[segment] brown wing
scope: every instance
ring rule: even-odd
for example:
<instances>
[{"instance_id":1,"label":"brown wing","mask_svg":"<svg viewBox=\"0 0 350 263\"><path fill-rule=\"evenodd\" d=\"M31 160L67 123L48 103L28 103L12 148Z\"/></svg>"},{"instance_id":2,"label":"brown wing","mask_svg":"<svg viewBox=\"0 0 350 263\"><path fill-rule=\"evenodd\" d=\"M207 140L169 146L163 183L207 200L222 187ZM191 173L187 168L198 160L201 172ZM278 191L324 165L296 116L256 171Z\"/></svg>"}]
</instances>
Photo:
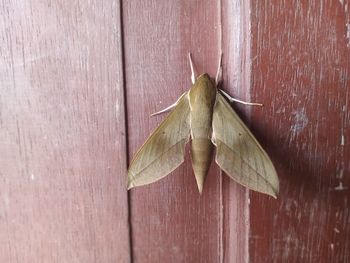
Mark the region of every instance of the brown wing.
<instances>
[{"instance_id":1,"label":"brown wing","mask_svg":"<svg viewBox=\"0 0 350 263\"><path fill-rule=\"evenodd\" d=\"M150 136L137 153L132 161L128 171L128 189L154 182L164 177L179 166L184 160L184 149L185 145L188 140L190 131L190 108L189 104L188 93L181 97L173 111L168 116Z\"/></svg>"},{"instance_id":2,"label":"brown wing","mask_svg":"<svg viewBox=\"0 0 350 263\"><path fill-rule=\"evenodd\" d=\"M274 167L270 159L266 153L249 130L240 119L222 95L218 92L213 114L213 135L212 142L217 146L216 155L216 162L225 173L237 182L250 189L270 195L276 198L279 190L279 181Z\"/></svg>"}]
</instances>

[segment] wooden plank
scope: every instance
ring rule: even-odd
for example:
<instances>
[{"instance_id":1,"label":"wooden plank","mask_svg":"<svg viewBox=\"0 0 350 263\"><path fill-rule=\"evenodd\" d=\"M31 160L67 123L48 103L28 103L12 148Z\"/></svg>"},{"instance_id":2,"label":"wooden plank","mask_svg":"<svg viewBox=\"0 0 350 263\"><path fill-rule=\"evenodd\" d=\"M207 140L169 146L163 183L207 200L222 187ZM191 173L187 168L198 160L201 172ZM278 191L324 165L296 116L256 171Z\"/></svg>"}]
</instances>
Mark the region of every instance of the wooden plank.
<instances>
[{"instance_id":1,"label":"wooden plank","mask_svg":"<svg viewBox=\"0 0 350 263\"><path fill-rule=\"evenodd\" d=\"M250 37L250 5L249 1L240 1L224 0L221 7L222 13L222 39L223 61L223 88L236 98L250 102L250 91L251 87L250 80ZM222 184L223 190L223 231L223 262L248 262L249 258L248 251L249 217L248 198L248 190L231 180L223 172L223 180ZM249 119L251 107L243 106L237 103L232 105L246 123Z\"/></svg>"},{"instance_id":2,"label":"wooden plank","mask_svg":"<svg viewBox=\"0 0 350 263\"><path fill-rule=\"evenodd\" d=\"M350 172L349 95L350 79L349 0L333 1L329 0L315 1L260 1L252 1L253 71L253 96L265 105L264 110L253 109L252 121L255 132L266 147L277 167L281 181L281 193L277 201L251 193L251 209L250 262L350 262L350 219L349 200Z\"/></svg>"},{"instance_id":3,"label":"wooden plank","mask_svg":"<svg viewBox=\"0 0 350 263\"><path fill-rule=\"evenodd\" d=\"M219 2L207 1L156 1L152 0L142 1L131 0L123 2L123 17L125 40L125 58L128 124L128 134L131 157L165 115L150 118L150 114L166 107L176 101L179 96L191 87L190 71L187 54L190 50L193 54L194 62L199 73L207 72L213 76L216 71L220 51ZM220 224L221 202L220 178L217 166L213 165L206 182L201 196L198 192L190 162L189 153L186 149L186 163L165 178L153 184L137 188L131 190L131 212L133 255L134 262L219 262L221 246Z\"/></svg>"},{"instance_id":4,"label":"wooden plank","mask_svg":"<svg viewBox=\"0 0 350 263\"><path fill-rule=\"evenodd\" d=\"M129 262L129 254L127 210L125 137L123 87L119 1L56 1L48 3L33 0L29 1L4 1L0 7L1 16L0 105L0 262Z\"/></svg>"}]
</instances>

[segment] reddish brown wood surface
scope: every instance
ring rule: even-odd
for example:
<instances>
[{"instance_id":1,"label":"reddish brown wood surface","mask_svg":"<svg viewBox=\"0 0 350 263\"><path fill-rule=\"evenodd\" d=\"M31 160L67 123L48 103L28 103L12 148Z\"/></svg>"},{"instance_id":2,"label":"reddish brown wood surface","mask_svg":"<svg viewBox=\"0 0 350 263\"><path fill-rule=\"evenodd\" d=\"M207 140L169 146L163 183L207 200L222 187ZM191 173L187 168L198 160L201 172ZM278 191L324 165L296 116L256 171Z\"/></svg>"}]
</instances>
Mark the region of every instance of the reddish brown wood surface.
<instances>
[{"instance_id":1,"label":"reddish brown wood surface","mask_svg":"<svg viewBox=\"0 0 350 263\"><path fill-rule=\"evenodd\" d=\"M342 1L277 1L252 1L252 76L253 98L265 104L264 110L254 109L251 120L254 131L274 160L281 179L280 195L277 201L251 193L250 219L251 227L249 249L251 262L350 262L350 215L349 204L350 170L349 117L350 57L350 29L349 12L350 2L346 0Z\"/></svg>"},{"instance_id":2,"label":"reddish brown wood surface","mask_svg":"<svg viewBox=\"0 0 350 263\"><path fill-rule=\"evenodd\" d=\"M0 178L0 262L129 262L129 250L127 220L127 193L125 189L125 173L126 169L125 148L123 81L121 57L121 38L119 8L119 1L54 1L49 3L41 1L2 1L0 5L1 18L0 39Z\"/></svg>"},{"instance_id":3,"label":"reddish brown wood surface","mask_svg":"<svg viewBox=\"0 0 350 263\"><path fill-rule=\"evenodd\" d=\"M193 0L189 1L134 0L122 1L58 1L47 3L35 0L25 1L6 0L0 4L0 146L0 262L350 262L349 162L350 156L349 144L350 28L349 0L237 1L232 0L210 1ZM150 118L150 114L171 104L191 86L187 53L191 50L198 73L215 74L221 49L223 53L223 88L239 99L264 103L264 108L234 105L242 119L248 123L274 161L281 179L281 193L277 200L253 193L231 181L213 164L201 196L198 192L187 149L186 163L159 182L126 192L126 164L141 144L166 115Z\"/></svg>"},{"instance_id":4,"label":"reddish brown wood surface","mask_svg":"<svg viewBox=\"0 0 350 263\"><path fill-rule=\"evenodd\" d=\"M223 72L223 83L222 88L229 92L233 97L250 102L250 18L250 6L249 1L222 1L221 11L222 31ZM249 257L248 251L249 218L248 195L249 191L231 180L222 172L223 210L223 219L222 223L223 245L222 253L223 262L248 262ZM250 107L235 104L234 107L237 111L245 120L249 117Z\"/></svg>"}]
</instances>

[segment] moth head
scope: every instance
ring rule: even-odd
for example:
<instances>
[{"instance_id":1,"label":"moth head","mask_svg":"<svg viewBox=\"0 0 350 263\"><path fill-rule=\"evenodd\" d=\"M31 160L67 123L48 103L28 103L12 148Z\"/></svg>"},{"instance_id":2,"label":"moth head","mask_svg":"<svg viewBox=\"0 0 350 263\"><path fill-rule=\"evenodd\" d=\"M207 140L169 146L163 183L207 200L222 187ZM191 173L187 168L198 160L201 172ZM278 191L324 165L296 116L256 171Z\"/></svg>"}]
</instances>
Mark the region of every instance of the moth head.
<instances>
[{"instance_id":1,"label":"moth head","mask_svg":"<svg viewBox=\"0 0 350 263\"><path fill-rule=\"evenodd\" d=\"M205 86L213 86L215 89L216 85L215 84L215 80L208 75L210 74L204 73L202 74L197 77L195 82L194 85Z\"/></svg>"}]
</instances>

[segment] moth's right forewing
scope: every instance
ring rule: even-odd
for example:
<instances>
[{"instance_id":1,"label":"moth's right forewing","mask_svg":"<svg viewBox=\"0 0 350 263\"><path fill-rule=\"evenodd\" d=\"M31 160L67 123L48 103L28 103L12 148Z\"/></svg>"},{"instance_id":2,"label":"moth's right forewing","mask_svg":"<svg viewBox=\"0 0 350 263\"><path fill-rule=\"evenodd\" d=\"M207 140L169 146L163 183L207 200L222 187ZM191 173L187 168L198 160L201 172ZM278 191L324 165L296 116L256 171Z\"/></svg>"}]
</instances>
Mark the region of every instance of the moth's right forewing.
<instances>
[{"instance_id":1,"label":"moth's right forewing","mask_svg":"<svg viewBox=\"0 0 350 263\"><path fill-rule=\"evenodd\" d=\"M272 196L276 198L279 190L279 183L276 171L269 157L251 133L221 94L218 92L213 114L213 141L216 146L216 162L225 173L237 182L253 190L261 192Z\"/></svg>"},{"instance_id":2,"label":"moth's right forewing","mask_svg":"<svg viewBox=\"0 0 350 263\"><path fill-rule=\"evenodd\" d=\"M168 116L150 136L144 144L136 154L128 170L128 189L138 186L152 183L164 177L179 166L184 160L184 148L189 138L190 128L190 109L188 92L181 97L173 111Z\"/></svg>"}]
</instances>

